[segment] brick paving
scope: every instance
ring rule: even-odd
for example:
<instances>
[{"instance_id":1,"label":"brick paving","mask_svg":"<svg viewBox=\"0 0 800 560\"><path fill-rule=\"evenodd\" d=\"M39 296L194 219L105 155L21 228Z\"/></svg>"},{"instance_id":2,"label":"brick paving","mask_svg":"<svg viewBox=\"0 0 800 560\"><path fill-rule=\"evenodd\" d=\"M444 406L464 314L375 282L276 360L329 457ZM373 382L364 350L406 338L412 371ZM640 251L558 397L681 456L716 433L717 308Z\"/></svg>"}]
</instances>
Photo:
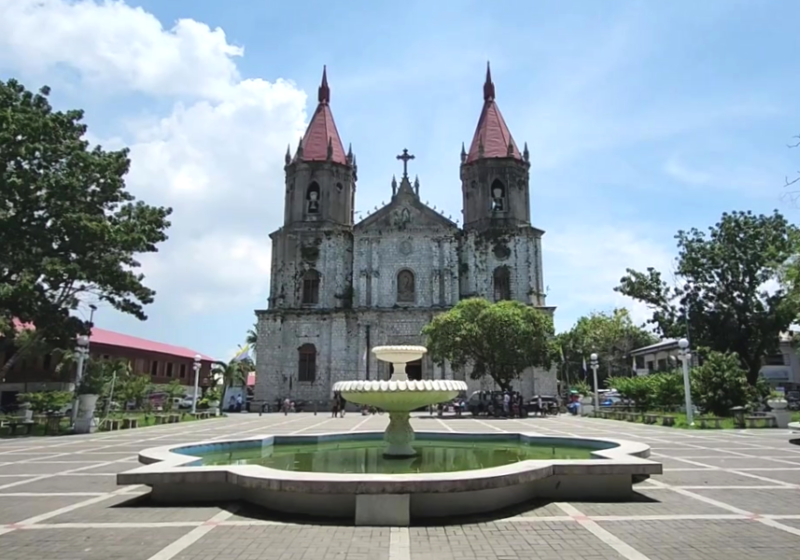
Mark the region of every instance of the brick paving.
<instances>
[{"instance_id":1,"label":"brick paving","mask_svg":"<svg viewBox=\"0 0 800 560\"><path fill-rule=\"evenodd\" d=\"M450 525L401 528L371 528L290 520L245 504L223 504L186 508L157 507L148 502L146 487L117 487L114 474L137 466L136 452L149 447L256 434L381 430L387 417L349 414L343 420L309 414L260 416L244 414L222 419L184 425L168 425L121 432L54 438L19 438L0 440L0 557L4 560L95 560L212 560L245 560L267 558L274 560L435 560L466 559L507 560L527 558L598 560L790 559L800 556L800 447L789 444L787 430L687 431L611 421L568 417L518 420L414 418L416 429L486 432L519 431L550 435L570 435L625 438L650 444L654 458L664 463L665 473L637 486L637 499L628 503L533 503L491 518L454 520Z\"/></svg>"}]
</instances>

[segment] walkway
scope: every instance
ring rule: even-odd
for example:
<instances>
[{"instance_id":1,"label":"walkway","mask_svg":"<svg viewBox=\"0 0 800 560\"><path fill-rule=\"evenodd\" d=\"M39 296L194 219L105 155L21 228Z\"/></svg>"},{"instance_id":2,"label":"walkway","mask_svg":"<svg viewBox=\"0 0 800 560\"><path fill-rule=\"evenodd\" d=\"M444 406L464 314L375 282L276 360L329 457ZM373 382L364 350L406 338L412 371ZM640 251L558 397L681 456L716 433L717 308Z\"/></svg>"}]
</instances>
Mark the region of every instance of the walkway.
<instances>
[{"instance_id":1,"label":"walkway","mask_svg":"<svg viewBox=\"0 0 800 560\"><path fill-rule=\"evenodd\" d=\"M653 447L653 456L664 463L665 475L637 486L640 495L635 503L564 503L532 504L524 511L509 512L504 518L446 526L398 529L286 523L247 506L232 504L225 507L161 508L147 504L146 487L116 487L115 474L134 467L139 449L189 441L268 433L305 433L376 430L384 427L387 417L349 414L343 420L309 414L256 416L244 414L225 419L182 425L166 425L130 431L48 439L0 440L0 557L4 560L248 560L252 559L355 560L508 560L528 558L589 560L614 559L641 560L785 560L800 555L800 447L789 444L787 431L703 432L567 417L523 420L445 419L416 418L416 429L493 432L524 431L543 434L617 437L647 442Z\"/></svg>"}]
</instances>

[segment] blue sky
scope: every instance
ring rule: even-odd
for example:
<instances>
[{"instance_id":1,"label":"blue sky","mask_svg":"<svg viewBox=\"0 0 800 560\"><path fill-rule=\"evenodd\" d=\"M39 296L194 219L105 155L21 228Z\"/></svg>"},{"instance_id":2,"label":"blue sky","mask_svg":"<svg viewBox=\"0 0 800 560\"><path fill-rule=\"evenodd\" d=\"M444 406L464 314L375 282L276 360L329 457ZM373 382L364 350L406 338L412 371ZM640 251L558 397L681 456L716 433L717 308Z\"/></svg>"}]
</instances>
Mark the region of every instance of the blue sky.
<instances>
[{"instance_id":1,"label":"blue sky","mask_svg":"<svg viewBox=\"0 0 800 560\"><path fill-rule=\"evenodd\" d=\"M533 225L544 229L544 272L549 304L558 306L555 325L562 331L587 312L628 304L639 320L647 313L611 291L626 267L656 266L669 271L677 229L712 225L725 210L782 211L795 222L799 211L782 198L784 177L800 170L800 152L786 146L799 131L798 3L783 0L625 1L511 1L500 4L463 0L388 2L274 2L190 0L127 2L0 0L0 77L18 77L31 88L50 84L58 107L84 107L92 138L110 147L132 146L131 191L150 202L175 206L175 227L160 256L144 259L145 271L159 293L145 324L100 307L96 325L196 349L223 358L228 358L254 320L252 310L265 307L269 272L269 233L278 227L282 214L282 160L287 142L295 144L315 101L322 65L328 64L333 110L343 142L352 144L360 165L356 209L368 210L389 199L391 178L400 168L394 156L406 147L417 156L410 169L420 177L422 198L456 218L460 217L459 150L470 141L480 111L485 62L491 60L498 102L518 145L527 141L531 152L531 197Z\"/></svg>"}]
</instances>

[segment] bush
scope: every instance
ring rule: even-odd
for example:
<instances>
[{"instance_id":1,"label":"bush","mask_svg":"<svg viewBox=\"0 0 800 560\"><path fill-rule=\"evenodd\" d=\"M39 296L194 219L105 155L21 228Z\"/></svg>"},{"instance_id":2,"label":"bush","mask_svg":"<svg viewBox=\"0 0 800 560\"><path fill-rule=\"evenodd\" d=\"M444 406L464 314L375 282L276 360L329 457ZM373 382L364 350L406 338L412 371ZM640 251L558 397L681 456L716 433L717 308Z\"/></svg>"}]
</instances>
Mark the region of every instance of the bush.
<instances>
[{"instance_id":1,"label":"bush","mask_svg":"<svg viewBox=\"0 0 800 560\"><path fill-rule=\"evenodd\" d=\"M747 372L742 368L737 354L711 351L706 355L702 365L693 369L691 373L691 384L693 401L703 413L719 416L730 416L730 408L737 406L744 406L748 404L754 393L747 381Z\"/></svg>"},{"instance_id":2,"label":"bush","mask_svg":"<svg viewBox=\"0 0 800 560\"><path fill-rule=\"evenodd\" d=\"M56 391L43 391L41 392L34 392L21 394L16 397L20 402L28 404L33 412L39 414L52 414L60 412L66 406L72 402L72 395L70 392Z\"/></svg>"},{"instance_id":3,"label":"bush","mask_svg":"<svg viewBox=\"0 0 800 560\"><path fill-rule=\"evenodd\" d=\"M677 371L652 375L653 400L653 406L658 409L664 411L672 410L681 406L684 402L685 396L683 376L682 372Z\"/></svg>"},{"instance_id":4,"label":"bush","mask_svg":"<svg viewBox=\"0 0 800 560\"><path fill-rule=\"evenodd\" d=\"M589 383L585 381L579 381L572 384L570 389L576 391L579 395L585 396L593 394L593 390Z\"/></svg>"},{"instance_id":5,"label":"bush","mask_svg":"<svg viewBox=\"0 0 800 560\"><path fill-rule=\"evenodd\" d=\"M636 409L643 412L647 411L654 402L654 378L657 376L636 376L634 377L611 377L606 380L607 386L616 390L622 397L632 400Z\"/></svg>"}]
</instances>

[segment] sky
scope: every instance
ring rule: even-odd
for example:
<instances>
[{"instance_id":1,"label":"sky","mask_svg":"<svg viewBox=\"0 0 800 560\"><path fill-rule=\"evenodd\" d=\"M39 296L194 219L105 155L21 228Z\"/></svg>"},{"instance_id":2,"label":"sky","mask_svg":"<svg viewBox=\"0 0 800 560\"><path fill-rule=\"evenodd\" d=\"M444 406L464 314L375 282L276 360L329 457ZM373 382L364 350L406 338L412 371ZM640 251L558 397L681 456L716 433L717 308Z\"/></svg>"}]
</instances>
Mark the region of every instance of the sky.
<instances>
[{"instance_id":1,"label":"sky","mask_svg":"<svg viewBox=\"0 0 800 560\"><path fill-rule=\"evenodd\" d=\"M627 306L638 323L648 318L647 308L612 291L627 268L655 267L669 274L676 253L674 235L679 229L711 227L726 210L781 211L796 223L800 210L786 198L785 179L800 170L800 151L787 147L800 131L800 66L798 62L800 3L783 0L676 0L670 1L514 0L498 3L469 0L306 2L186 0L109 1L81 0L0 0L0 79L16 78L32 90L48 84L57 109L84 108L91 141L108 148L129 147L132 164L127 185L136 198L174 208L169 238L157 254L141 258L147 284L158 292L144 323L101 304L93 320L98 327L191 348L221 359L230 358L255 320L254 310L266 308L270 266L270 233L281 225L283 208L283 158L289 143L295 146L313 112L323 64L327 65L333 112L343 143L352 145L360 166L356 208L364 215L391 197L391 177L402 169L394 157L407 147L416 157L408 169L420 179L422 200L460 219L459 155L462 141L469 144L479 116L486 62L490 60L499 106L518 145L527 142L531 156L532 225L547 231L543 239L544 278L558 331L569 329L582 314Z\"/></svg>"}]
</instances>

